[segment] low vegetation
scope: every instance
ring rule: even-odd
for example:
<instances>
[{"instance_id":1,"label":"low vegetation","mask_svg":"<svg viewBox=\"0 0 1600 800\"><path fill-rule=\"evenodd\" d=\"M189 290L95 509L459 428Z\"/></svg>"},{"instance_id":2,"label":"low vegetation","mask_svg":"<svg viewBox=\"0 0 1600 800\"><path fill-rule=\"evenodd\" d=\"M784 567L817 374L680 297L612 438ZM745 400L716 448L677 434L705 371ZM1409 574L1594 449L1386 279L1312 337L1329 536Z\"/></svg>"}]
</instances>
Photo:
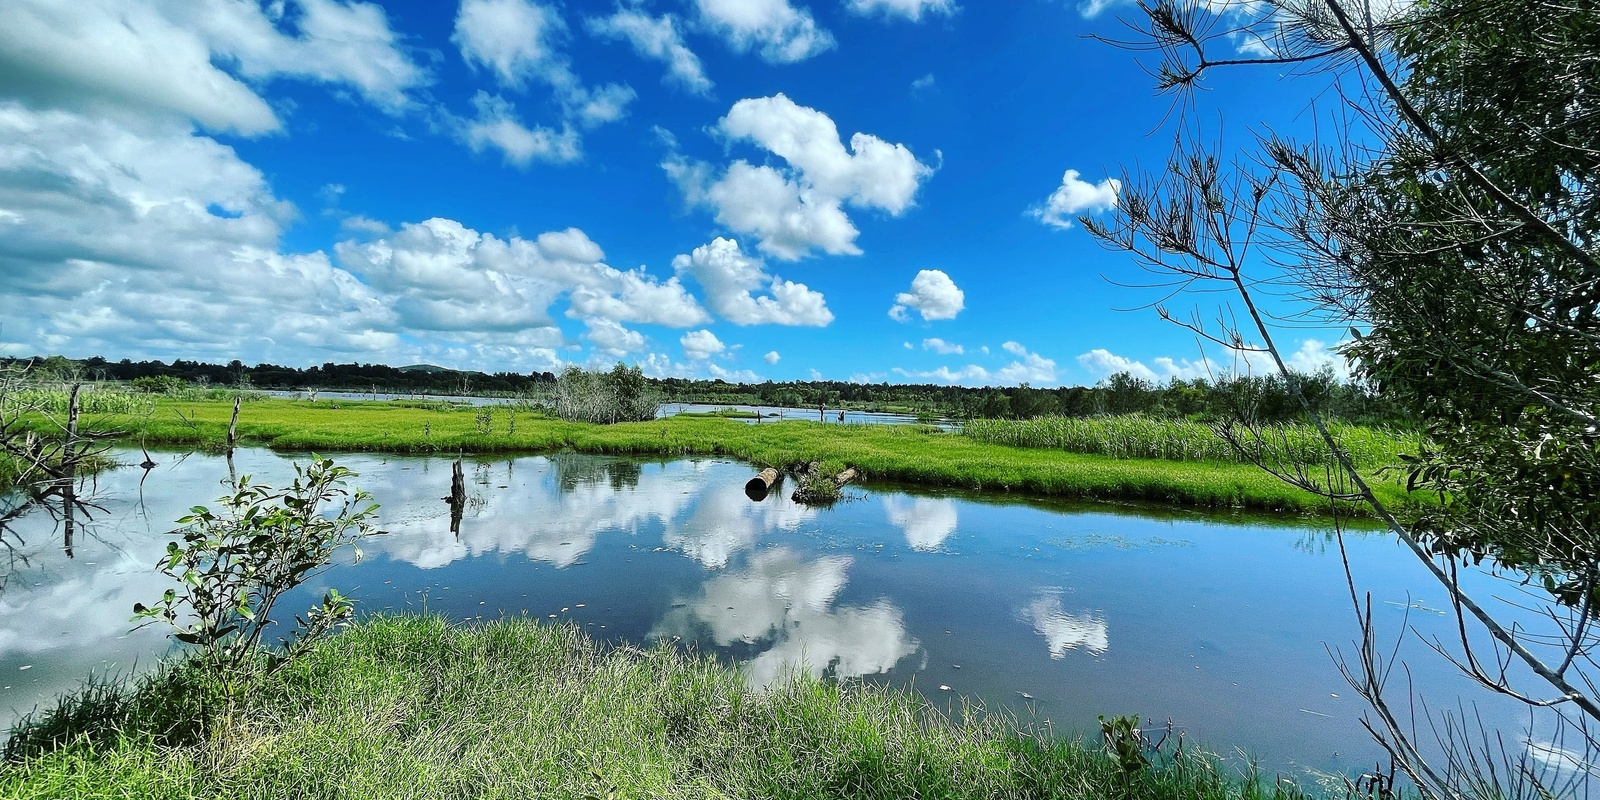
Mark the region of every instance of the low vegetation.
<instances>
[{"instance_id":1,"label":"low vegetation","mask_svg":"<svg viewBox=\"0 0 1600 800\"><path fill-rule=\"evenodd\" d=\"M766 690L752 690L732 669L674 647L607 647L571 627L514 619L465 627L428 617L374 617L314 646L230 705L218 702L204 672L177 663L129 688L95 685L17 728L0 769L0 796L11 798L192 797L411 798L906 798L1288 798L1300 795L1290 784L1243 779L1188 744L1182 754L1152 752L1129 726L1112 726L1110 743L1058 739L1002 716L963 708L958 723L909 691L799 677Z\"/></svg>"},{"instance_id":2,"label":"low vegetation","mask_svg":"<svg viewBox=\"0 0 1600 800\"><path fill-rule=\"evenodd\" d=\"M1314 427L1299 423L1279 423L1262 426L1253 434L1240 434L1237 445L1219 433L1217 426L1189 420L1131 414L1099 417L1046 417L1024 420L972 420L963 425L964 434L976 440L1018 447L1046 448L1121 458L1285 464L1313 467L1336 466L1322 437ZM1422 443L1420 435L1392 429L1363 427L1339 423L1329 426L1359 468L1376 468L1400 463L1400 455L1417 453Z\"/></svg>"},{"instance_id":3,"label":"low vegetation","mask_svg":"<svg viewBox=\"0 0 1600 800\"><path fill-rule=\"evenodd\" d=\"M856 465L874 480L1086 499L1141 500L1193 506L1326 513L1328 502L1248 465L1212 462L1202 465L1155 459L1119 458L995 444L925 426L851 426L801 421L748 423L714 418L674 418L610 425L569 422L506 406L473 409L442 406L419 408L403 403L268 399L250 404L239 419L240 442L291 451L376 451L406 453L473 453L573 451L601 454L678 456L699 455L729 456L768 466L817 461L826 474ZM232 403L161 400L150 415L97 417L87 423L135 442L192 447L215 447L225 440ZM1412 503L1411 496L1391 481L1379 481L1379 490L1398 508Z\"/></svg>"},{"instance_id":4,"label":"low vegetation","mask_svg":"<svg viewBox=\"0 0 1600 800\"><path fill-rule=\"evenodd\" d=\"M562 420L603 424L654 419L662 397L649 383L637 366L631 368L619 364L609 372L593 373L571 366L562 373L549 393L547 408Z\"/></svg>"},{"instance_id":5,"label":"low vegetation","mask_svg":"<svg viewBox=\"0 0 1600 800\"><path fill-rule=\"evenodd\" d=\"M646 378L634 367L638 387L667 401L815 409L819 406L964 419L1024 419L1054 415L1074 417L1134 413L1165 417L1230 418L1243 414L1266 423L1299 419L1304 408L1281 376L1220 373L1211 377L1153 382L1127 373L1113 374L1095 386L1029 387L972 387L941 384L874 384L845 381L767 381L757 384L729 383L720 379ZM521 399L547 405L571 372L501 373L460 372L428 365L325 364L301 370L264 363L249 367L236 360L226 365L184 361L112 361L98 357L76 360L55 356L23 360L0 358L0 365L31 366L35 373L68 376L76 380L130 382L142 386L190 385L210 392L220 386L301 391L309 389L417 395L469 395ZM1319 414L1355 423L1403 423L1411 417L1366 383L1343 381L1327 371L1297 376L1306 399ZM617 375L616 370L587 373L593 379Z\"/></svg>"}]
</instances>

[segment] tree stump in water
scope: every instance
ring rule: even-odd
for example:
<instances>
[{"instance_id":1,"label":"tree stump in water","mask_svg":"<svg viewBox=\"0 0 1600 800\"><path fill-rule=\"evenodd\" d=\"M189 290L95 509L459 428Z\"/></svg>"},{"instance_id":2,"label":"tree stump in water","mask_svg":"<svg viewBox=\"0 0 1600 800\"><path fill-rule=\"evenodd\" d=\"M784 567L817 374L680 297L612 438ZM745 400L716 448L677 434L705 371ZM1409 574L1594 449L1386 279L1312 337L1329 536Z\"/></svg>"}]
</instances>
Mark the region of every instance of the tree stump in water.
<instances>
[{"instance_id":1,"label":"tree stump in water","mask_svg":"<svg viewBox=\"0 0 1600 800\"><path fill-rule=\"evenodd\" d=\"M461 523L467 498L462 463L459 459L452 464L452 483L450 495L444 499L449 503L451 515L451 533L459 537Z\"/></svg>"},{"instance_id":2,"label":"tree stump in water","mask_svg":"<svg viewBox=\"0 0 1600 800\"><path fill-rule=\"evenodd\" d=\"M237 425L240 413L241 397L236 397L233 406L231 419L227 432L227 452L230 457L235 449Z\"/></svg>"}]
</instances>

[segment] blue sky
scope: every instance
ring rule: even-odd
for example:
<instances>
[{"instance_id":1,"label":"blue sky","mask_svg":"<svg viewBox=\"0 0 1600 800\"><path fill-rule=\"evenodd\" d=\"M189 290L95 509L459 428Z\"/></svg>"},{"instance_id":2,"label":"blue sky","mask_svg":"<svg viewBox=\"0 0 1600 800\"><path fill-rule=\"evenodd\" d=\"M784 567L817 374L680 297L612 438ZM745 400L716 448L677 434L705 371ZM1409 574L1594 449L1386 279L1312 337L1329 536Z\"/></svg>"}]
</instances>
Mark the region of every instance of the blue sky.
<instances>
[{"instance_id":1,"label":"blue sky","mask_svg":"<svg viewBox=\"0 0 1600 800\"><path fill-rule=\"evenodd\" d=\"M655 2L236 0L8 0L0 17L0 353L318 363L354 361L520 371L638 362L650 375L1051 385L1092 383L1121 368L1154 378L1198 373L1202 354L1192 335L1133 308L1157 298L1103 279L1139 280L1127 258L1101 250L1071 218L1111 207L1123 169L1159 167L1171 150L1170 98L1157 95L1135 55L1085 37L1117 33L1130 5L1033 0L659 0ZM1225 120L1229 142L1245 144L1251 130L1306 131L1317 83L1262 68L1220 74L1198 98L1195 120ZM1282 342L1304 368L1329 363L1338 332L1295 329Z\"/></svg>"}]
</instances>

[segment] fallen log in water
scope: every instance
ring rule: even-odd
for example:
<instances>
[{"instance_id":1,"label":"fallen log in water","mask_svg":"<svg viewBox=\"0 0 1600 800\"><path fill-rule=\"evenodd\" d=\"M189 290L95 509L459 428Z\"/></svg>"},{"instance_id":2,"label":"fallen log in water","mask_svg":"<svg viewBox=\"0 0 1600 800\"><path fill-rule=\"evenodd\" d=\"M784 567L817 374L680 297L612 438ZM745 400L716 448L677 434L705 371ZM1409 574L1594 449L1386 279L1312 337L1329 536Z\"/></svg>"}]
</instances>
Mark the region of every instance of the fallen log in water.
<instances>
[{"instance_id":1,"label":"fallen log in water","mask_svg":"<svg viewBox=\"0 0 1600 800\"><path fill-rule=\"evenodd\" d=\"M771 467L762 470L759 474L748 481L745 486L745 494L753 500L759 501L765 498L775 484L779 481L781 476L777 469Z\"/></svg>"}]
</instances>

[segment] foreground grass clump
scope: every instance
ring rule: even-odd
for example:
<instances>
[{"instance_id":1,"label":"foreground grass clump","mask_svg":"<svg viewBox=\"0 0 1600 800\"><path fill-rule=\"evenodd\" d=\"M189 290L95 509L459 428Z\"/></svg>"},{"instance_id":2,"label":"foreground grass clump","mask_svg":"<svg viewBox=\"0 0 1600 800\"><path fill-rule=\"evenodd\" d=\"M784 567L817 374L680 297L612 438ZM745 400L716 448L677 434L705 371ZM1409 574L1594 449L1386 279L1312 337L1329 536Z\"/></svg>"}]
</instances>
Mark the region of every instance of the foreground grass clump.
<instances>
[{"instance_id":1,"label":"foreground grass clump","mask_svg":"<svg viewBox=\"0 0 1600 800\"><path fill-rule=\"evenodd\" d=\"M606 648L574 629L514 620L460 628L435 617L375 617L311 648L304 657L253 687L239 706L212 714L204 731L174 729L171 712L145 718L189 681L203 694L204 680L177 667L141 683L135 697L65 705L71 725L49 715L19 730L0 773L0 795L9 798L190 797L405 798L1067 798L1284 798L1298 795L1293 788L1242 781L1203 755L1185 754L1129 774L1095 742L1055 741L1024 733L1001 717L970 713L958 724L907 692L800 678L767 691L752 691L728 668L671 648Z\"/></svg>"},{"instance_id":2,"label":"foreground grass clump","mask_svg":"<svg viewBox=\"0 0 1600 800\"><path fill-rule=\"evenodd\" d=\"M398 403L305 401L270 399L251 403L239 417L240 441L293 451L376 451L410 453L514 453L570 451L600 454L667 456L702 455L729 456L769 466L818 461L824 474L836 473L849 463L877 480L1081 499L1138 500L1204 507L1327 513L1328 501L1287 485L1252 465L1124 458L995 444L925 426L845 425L798 421L751 424L723 419L678 416L654 421L603 425L563 421L511 408L418 408ZM233 404L225 402L178 402L162 400L153 414L134 416L105 415L92 419L91 426L151 444L216 447L224 442ZM1374 480L1381 498L1397 509L1413 504L1412 498L1391 480ZM1365 507L1347 504L1347 513L1362 515Z\"/></svg>"},{"instance_id":3,"label":"foreground grass clump","mask_svg":"<svg viewBox=\"0 0 1600 800\"><path fill-rule=\"evenodd\" d=\"M1025 420L971 420L962 427L966 436L982 441L1019 447L1060 449L1068 452L1125 458L1252 463L1251 458L1272 464L1285 464L1314 467L1335 465L1331 455L1318 430L1302 423L1264 425L1259 438L1240 432L1249 457L1220 435L1213 425L1189 420L1131 414L1099 417L1047 417ZM1397 464L1401 453L1415 454L1421 446L1420 435L1390 430L1333 423L1330 428L1361 470Z\"/></svg>"}]
</instances>

